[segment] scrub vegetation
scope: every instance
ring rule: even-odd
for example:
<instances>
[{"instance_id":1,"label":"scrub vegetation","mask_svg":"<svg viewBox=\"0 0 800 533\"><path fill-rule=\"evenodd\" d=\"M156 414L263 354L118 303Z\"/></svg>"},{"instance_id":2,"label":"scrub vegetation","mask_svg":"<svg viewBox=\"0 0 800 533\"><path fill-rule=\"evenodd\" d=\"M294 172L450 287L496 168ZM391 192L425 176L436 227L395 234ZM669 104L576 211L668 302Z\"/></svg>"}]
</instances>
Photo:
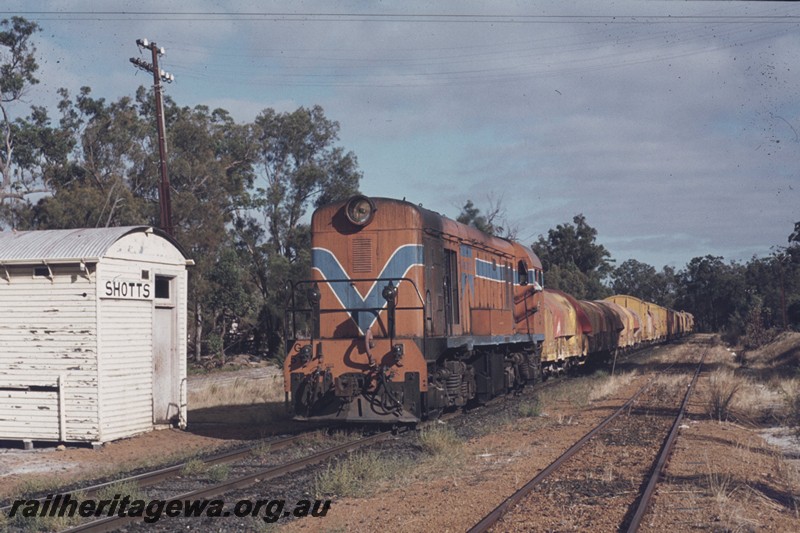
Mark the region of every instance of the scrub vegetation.
<instances>
[{"instance_id":1,"label":"scrub vegetation","mask_svg":"<svg viewBox=\"0 0 800 533\"><path fill-rule=\"evenodd\" d=\"M339 145L339 123L327 117L320 106L302 107L287 113L264 108L252 122L237 123L227 111L204 106L186 107L166 96L164 102L174 235L196 264L189 282L189 352L192 361L220 367L234 353L246 353L282 360L286 280L308 278L310 267L310 231L306 216L314 207L355 195L363 178L355 154ZM140 87L134 97L96 97L88 86L75 95L62 88L57 110L28 104L24 93L39 82L39 60L35 40L42 27L19 16L0 21L0 138L0 229L26 230L147 224L158 225L159 168L156 111L152 89ZM611 254L598 240L598 233L580 213L529 243L543 261L547 285L586 300L620 292L695 314L698 331L726 332L730 341L741 339L750 348L764 344L774 330L800 326L800 222L796 223L785 247L776 247L772 255L740 264L709 255L692 259L683 269L658 269L630 258L615 267ZM511 237L522 233L507 221L500 201L491 201L484 213L469 199L457 219L491 233Z\"/></svg>"}]
</instances>

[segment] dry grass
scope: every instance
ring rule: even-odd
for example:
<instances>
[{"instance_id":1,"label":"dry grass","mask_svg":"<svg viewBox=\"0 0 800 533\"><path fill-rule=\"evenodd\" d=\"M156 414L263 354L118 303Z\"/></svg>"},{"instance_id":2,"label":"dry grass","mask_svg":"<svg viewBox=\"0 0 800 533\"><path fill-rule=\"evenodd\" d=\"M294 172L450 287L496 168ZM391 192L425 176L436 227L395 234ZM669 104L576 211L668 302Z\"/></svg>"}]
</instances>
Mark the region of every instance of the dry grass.
<instances>
[{"instance_id":1,"label":"dry grass","mask_svg":"<svg viewBox=\"0 0 800 533\"><path fill-rule=\"evenodd\" d=\"M594 383L589 395L589 400L594 401L606 399L615 395L620 389L629 385L637 375L636 371L627 373L620 373L613 376L606 376L599 379Z\"/></svg>"},{"instance_id":2,"label":"dry grass","mask_svg":"<svg viewBox=\"0 0 800 533\"><path fill-rule=\"evenodd\" d=\"M327 469L316 476L315 483L315 493L317 498L336 496L341 497L361 497L371 493L379 483L397 478L400 474L409 470L409 461L401 458L387 458L374 451L356 452L335 463L329 465Z\"/></svg>"},{"instance_id":3,"label":"dry grass","mask_svg":"<svg viewBox=\"0 0 800 533\"><path fill-rule=\"evenodd\" d=\"M185 463L181 471L182 475L193 476L201 474L207 472L208 466L203 460L199 459L191 459Z\"/></svg>"},{"instance_id":4,"label":"dry grass","mask_svg":"<svg viewBox=\"0 0 800 533\"><path fill-rule=\"evenodd\" d=\"M713 418L720 421L733 420L753 424L779 424L786 423L800 425L800 419L797 415L800 404L800 381L796 378L772 378L766 383L750 377L736 375L733 371L723 367L712 372L709 376L709 386L706 395L707 413Z\"/></svg>"},{"instance_id":5,"label":"dry grass","mask_svg":"<svg viewBox=\"0 0 800 533\"><path fill-rule=\"evenodd\" d=\"M542 412L542 404L538 396L533 396L529 401L525 401L520 404L518 408L518 413L520 417L526 418L530 418L539 417Z\"/></svg>"},{"instance_id":6,"label":"dry grass","mask_svg":"<svg viewBox=\"0 0 800 533\"><path fill-rule=\"evenodd\" d=\"M741 386L744 379L737 378L732 371L725 369L718 369L711 373L709 377L709 385L707 395L707 413L713 418L719 421L727 421L732 415L731 409L734 398Z\"/></svg>"},{"instance_id":7,"label":"dry grass","mask_svg":"<svg viewBox=\"0 0 800 533\"><path fill-rule=\"evenodd\" d=\"M688 375L674 374L659 374L650 383L647 392L648 396L653 400L664 403L670 403L675 401L684 395L690 379Z\"/></svg>"},{"instance_id":8,"label":"dry grass","mask_svg":"<svg viewBox=\"0 0 800 533\"><path fill-rule=\"evenodd\" d=\"M212 383L189 391L188 404L192 410L220 406L239 405L247 405L274 402L283 402L284 398L283 382L280 375L276 375L263 379L239 378L229 382Z\"/></svg>"},{"instance_id":9,"label":"dry grass","mask_svg":"<svg viewBox=\"0 0 800 533\"><path fill-rule=\"evenodd\" d=\"M599 375L570 379L551 390L548 396L555 401L564 401L569 403L572 407L579 408L583 408L589 405L590 401L590 396L595 385L595 381L607 375Z\"/></svg>"},{"instance_id":10,"label":"dry grass","mask_svg":"<svg viewBox=\"0 0 800 533\"><path fill-rule=\"evenodd\" d=\"M561 413L557 413L555 419L556 425L561 426L565 426L563 425L570 426L576 424L572 415L565 415Z\"/></svg>"},{"instance_id":11,"label":"dry grass","mask_svg":"<svg viewBox=\"0 0 800 533\"><path fill-rule=\"evenodd\" d=\"M17 530L29 532L50 531L61 531L79 524L82 520L78 513L72 517L66 516L42 517L38 516L28 517L24 517L20 513L24 512L24 505L14 517L7 517L4 513L0 512L0 531L6 531L13 528ZM69 494L71 498L80 502L86 499L85 493L81 491L77 491Z\"/></svg>"},{"instance_id":12,"label":"dry grass","mask_svg":"<svg viewBox=\"0 0 800 533\"><path fill-rule=\"evenodd\" d=\"M445 425L436 424L427 427L420 432L418 438L420 448L425 452L433 456L445 456L450 458L460 456L463 450L464 443L451 428Z\"/></svg>"},{"instance_id":13,"label":"dry grass","mask_svg":"<svg viewBox=\"0 0 800 533\"><path fill-rule=\"evenodd\" d=\"M706 480L709 496L719 505L726 504L737 490L732 477L730 474L724 474L709 471L706 475Z\"/></svg>"},{"instance_id":14,"label":"dry grass","mask_svg":"<svg viewBox=\"0 0 800 533\"><path fill-rule=\"evenodd\" d=\"M122 481L109 485L98 491L94 499L99 500L107 499L109 500L113 500L115 496L119 495L122 497L129 496L131 500L144 499L146 495L136 482L128 480L129 481Z\"/></svg>"},{"instance_id":15,"label":"dry grass","mask_svg":"<svg viewBox=\"0 0 800 533\"><path fill-rule=\"evenodd\" d=\"M752 423L772 423L784 421L789 414L786 394L782 390L784 386L774 383L765 384L749 379L742 379L737 393L734 399L732 409L738 419Z\"/></svg>"},{"instance_id":16,"label":"dry grass","mask_svg":"<svg viewBox=\"0 0 800 533\"><path fill-rule=\"evenodd\" d=\"M184 464L184 466L181 470L181 473L186 476L204 476L212 482L220 482L227 478L230 472L230 465L224 464L210 465L199 459L192 459Z\"/></svg>"},{"instance_id":17,"label":"dry grass","mask_svg":"<svg viewBox=\"0 0 800 533\"><path fill-rule=\"evenodd\" d=\"M46 479L39 477L31 477L23 480L17 490L17 497L22 498L31 498L46 494L60 488L60 487L64 485L64 479L58 478L50 478Z\"/></svg>"},{"instance_id":18,"label":"dry grass","mask_svg":"<svg viewBox=\"0 0 800 533\"><path fill-rule=\"evenodd\" d=\"M207 476L210 481L214 483L218 483L223 481L229 477L231 467L227 464L218 464L210 467L207 472Z\"/></svg>"}]
</instances>

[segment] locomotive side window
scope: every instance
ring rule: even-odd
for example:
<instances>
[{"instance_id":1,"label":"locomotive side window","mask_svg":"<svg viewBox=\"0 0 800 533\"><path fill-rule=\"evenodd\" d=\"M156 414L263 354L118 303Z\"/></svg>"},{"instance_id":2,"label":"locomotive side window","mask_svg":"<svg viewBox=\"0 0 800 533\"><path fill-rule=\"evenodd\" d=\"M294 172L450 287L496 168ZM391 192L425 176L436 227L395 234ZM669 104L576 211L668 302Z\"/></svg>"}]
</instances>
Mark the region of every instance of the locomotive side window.
<instances>
[{"instance_id":1,"label":"locomotive side window","mask_svg":"<svg viewBox=\"0 0 800 533\"><path fill-rule=\"evenodd\" d=\"M505 274L506 294L506 302L505 309L512 309L513 295L513 271L512 264L505 260L503 268Z\"/></svg>"},{"instance_id":2,"label":"locomotive side window","mask_svg":"<svg viewBox=\"0 0 800 533\"><path fill-rule=\"evenodd\" d=\"M520 260L518 264L518 281L520 286L524 286L528 285L528 271L527 266L524 261Z\"/></svg>"},{"instance_id":3,"label":"locomotive side window","mask_svg":"<svg viewBox=\"0 0 800 533\"><path fill-rule=\"evenodd\" d=\"M433 334L432 304L431 294L429 290L428 290L425 297L425 313L426 331L429 336Z\"/></svg>"},{"instance_id":4,"label":"locomotive side window","mask_svg":"<svg viewBox=\"0 0 800 533\"><path fill-rule=\"evenodd\" d=\"M456 252L452 250L445 250L445 301L448 323L451 325L460 323L458 283L458 261Z\"/></svg>"}]
</instances>

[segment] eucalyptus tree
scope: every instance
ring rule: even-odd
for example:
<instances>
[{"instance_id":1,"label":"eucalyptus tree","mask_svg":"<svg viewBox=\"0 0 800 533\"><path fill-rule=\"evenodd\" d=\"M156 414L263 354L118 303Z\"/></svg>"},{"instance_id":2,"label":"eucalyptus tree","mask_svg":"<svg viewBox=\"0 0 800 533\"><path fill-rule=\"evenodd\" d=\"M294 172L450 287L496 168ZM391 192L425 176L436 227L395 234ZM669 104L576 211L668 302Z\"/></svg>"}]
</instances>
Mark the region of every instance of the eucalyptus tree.
<instances>
[{"instance_id":1,"label":"eucalyptus tree","mask_svg":"<svg viewBox=\"0 0 800 533\"><path fill-rule=\"evenodd\" d=\"M473 203L472 199L468 199L465 203L456 219L459 223L469 225L489 235L496 236L512 240L518 240L518 236L519 230L518 226L509 221L506 210L503 204L502 198L497 200L490 194L487 198L487 207L485 213Z\"/></svg>"},{"instance_id":2,"label":"eucalyptus tree","mask_svg":"<svg viewBox=\"0 0 800 533\"><path fill-rule=\"evenodd\" d=\"M611 290L616 294L628 294L668 307L673 307L676 294L676 284L675 271L672 267L666 266L659 272L652 266L634 259L628 259L611 271Z\"/></svg>"},{"instance_id":3,"label":"eucalyptus tree","mask_svg":"<svg viewBox=\"0 0 800 533\"><path fill-rule=\"evenodd\" d=\"M41 29L37 24L17 16L0 20L0 229L4 222L16 227L20 209L26 208L31 195L47 192L47 184L33 163L36 159L29 153L18 156L15 151L20 143L17 137L32 133L25 121L19 117L21 113L13 109L20 104L31 87L40 81L34 76L39 67L35 55L36 49L31 40L32 35ZM33 110L33 122L40 126L47 122L46 115L41 108Z\"/></svg>"},{"instance_id":4,"label":"eucalyptus tree","mask_svg":"<svg viewBox=\"0 0 800 533\"><path fill-rule=\"evenodd\" d=\"M158 199L160 178L155 109L151 92L139 87L135 98L123 97L113 102L92 98L90 88L84 87L73 100L65 90L61 91L59 135L72 139L71 150L60 162L51 164L46 174L52 192L33 206L32 224L40 228L97 227L139 224L158 225ZM169 97L164 103L169 159L168 164L175 238L196 263L190 276L190 309L196 358L201 354L204 330L224 339L223 322L213 313L206 318L203 306L210 301L210 291L219 288L219 283L211 287L208 276L231 243L229 231L236 216L250 207L249 191L253 184L254 147L248 125L237 125L226 111L199 106L192 108L178 106ZM246 320L253 310L244 304L241 309L225 308L224 313L240 316Z\"/></svg>"},{"instance_id":5,"label":"eucalyptus tree","mask_svg":"<svg viewBox=\"0 0 800 533\"><path fill-rule=\"evenodd\" d=\"M747 316L748 302L754 293L753 287L747 287L745 280L745 267L735 262L725 263L723 257L707 255L703 257L695 257L677 275L678 279L679 293L676 305L681 309L689 311L694 314L696 326L700 331L719 331L728 326L733 318Z\"/></svg>"},{"instance_id":6,"label":"eucalyptus tree","mask_svg":"<svg viewBox=\"0 0 800 533\"><path fill-rule=\"evenodd\" d=\"M61 115L57 132L58 138L69 139L65 147L70 149L61 159L51 161L45 173L52 194L43 197L33 208L35 225L39 228L105 227L149 223L154 213L148 197L141 194L141 187L137 182L136 171L148 157L146 124L140 117L135 101L126 96L108 104L103 98L93 99L90 87L83 87L73 101L67 90L61 88L59 108Z\"/></svg>"},{"instance_id":7,"label":"eucalyptus tree","mask_svg":"<svg viewBox=\"0 0 800 533\"><path fill-rule=\"evenodd\" d=\"M254 322L252 306L243 300L229 298L223 306L214 291L229 294L238 291L243 268L230 262L231 232L235 219L251 207L250 190L254 181L253 168L255 153L248 126L237 124L226 110L219 109L211 110L205 106L179 108L170 99L164 102L168 136L169 169L174 235L196 264L190 277L190 313L193 323L195 357L200 357L205 331L224 341L232 321L243 324ZM155 209L159 179L157 151L152 151L137 170L138 194L153 199L149 204ZM149 146L155 146L154 111L147 103L153 100L140 91L137 96L143 117L149 125ZM237 276L219 274L220 264L233 268ZM206 317L205 307L210 310Z\"/></svg>"},{"instance_id":8,"label":"eucalyptus tree","mask_svg":"<svg viewBox=\"0 0 800 533\"><path fill-rule=\"evenodd\" d=\"M240 252L250 260L251 278L261 291L262 303L259 321L264 338L264 349L275 355L280 351L283 319L281 310L286 300L285 284L288 279L308 278L310 274L310 229L308 217L310 209L356 194L362 176L354 154L337 145L340 123L328 119L319 105L311 108L301 107L292 112L279 113L272 109L263 109L252 125L253 141L256 147L255 164L257 183L253 196L253 206L258 215L242 216L236 225ZM260 216L260 223L252 216Z\"/></svg>"},{"instance_id":9,"label":"eucalyptus tree","mask_svg":"<svg viewBox=\"0 0 800 533\"><path fill-rule=\"evenodd\" d=\"M559 224L553 229L548 230L547 236L540 235L538 241L532 244L532 248L542 261L544 269L546 286L563 290L580 299L595 299L607 296L610 292L603 284L604 278L610 274L612 269L609 251L602 245L596 243L597 230L588 224L584 215L580 214L573 217L572 223Z\"/></svg>"},{"instance_id":10,"label":"eucalyptus tree","mask_svg":"<svg viewBox=\"0 0 800 533\"><path fill-rule=\"evenodd\" d=\"M657 283L658 271L652 266L634 259L628 259L621 264L612 271L611 276L612 281L611 286L612 291L616 294L627 294L635 296L648 301L654 301L658 290Z\"/></svg>"}]
</instances>

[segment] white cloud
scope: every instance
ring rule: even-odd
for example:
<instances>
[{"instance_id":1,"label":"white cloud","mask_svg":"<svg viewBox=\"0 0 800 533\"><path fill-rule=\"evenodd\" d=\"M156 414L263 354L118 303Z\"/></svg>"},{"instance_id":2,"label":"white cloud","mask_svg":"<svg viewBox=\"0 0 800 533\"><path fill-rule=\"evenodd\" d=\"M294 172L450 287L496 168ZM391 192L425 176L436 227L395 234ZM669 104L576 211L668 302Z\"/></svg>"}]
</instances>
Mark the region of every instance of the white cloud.
<instances>
[{"instance_id":1,"label":"white cloud","mask_svg":"<svg viewBox=\"0 0 800 533\"><path fill-rule=\"evenodd\" d=\"M224 107L239 121L250 120L266 106L282 111L321 103L330 119L340 121L342 144L355 152L365 173L364 192L407 198L452 216L467 197L481 205L489 193L505 202L510 217L532 237L582 211L620 261L630 257L655 264L685 264L692 256L710 254L744 258L784 242L798 216L800 181L796 171L800 147L800 69L795 68L800 35L791 19L721 19L726 16L800 15L800 7L791 4L615 2L546 2L511 4L472 2L337 3L317 2L86 2L41 3L40 9L67 11L181 12L185 15L46 16L40 22L44 31L37 35L43 82L35 100L55 105L55 90L63 85L75 94L82 84L92 87L94 96L114 100L150 83L144 74L136 75L127 58L138 55L134 40L145 36L168 48L162 64L178 78L166 91L179 105ZM395 13L404 17L314 17L234 16L229 13L331 13ZM615 20L594 18L530 20L529 15L617 16ZM435 12L479 15L471 18L411 17ZM33 4L12 1L7 9L34 10ZM479 16L499 14L513 17L490 21ZM223 13L212 18L188 13ZM686 21L675 15L706 17ZM646 17L672 15L672 19Z\"/></svg>"}]
</instances>

